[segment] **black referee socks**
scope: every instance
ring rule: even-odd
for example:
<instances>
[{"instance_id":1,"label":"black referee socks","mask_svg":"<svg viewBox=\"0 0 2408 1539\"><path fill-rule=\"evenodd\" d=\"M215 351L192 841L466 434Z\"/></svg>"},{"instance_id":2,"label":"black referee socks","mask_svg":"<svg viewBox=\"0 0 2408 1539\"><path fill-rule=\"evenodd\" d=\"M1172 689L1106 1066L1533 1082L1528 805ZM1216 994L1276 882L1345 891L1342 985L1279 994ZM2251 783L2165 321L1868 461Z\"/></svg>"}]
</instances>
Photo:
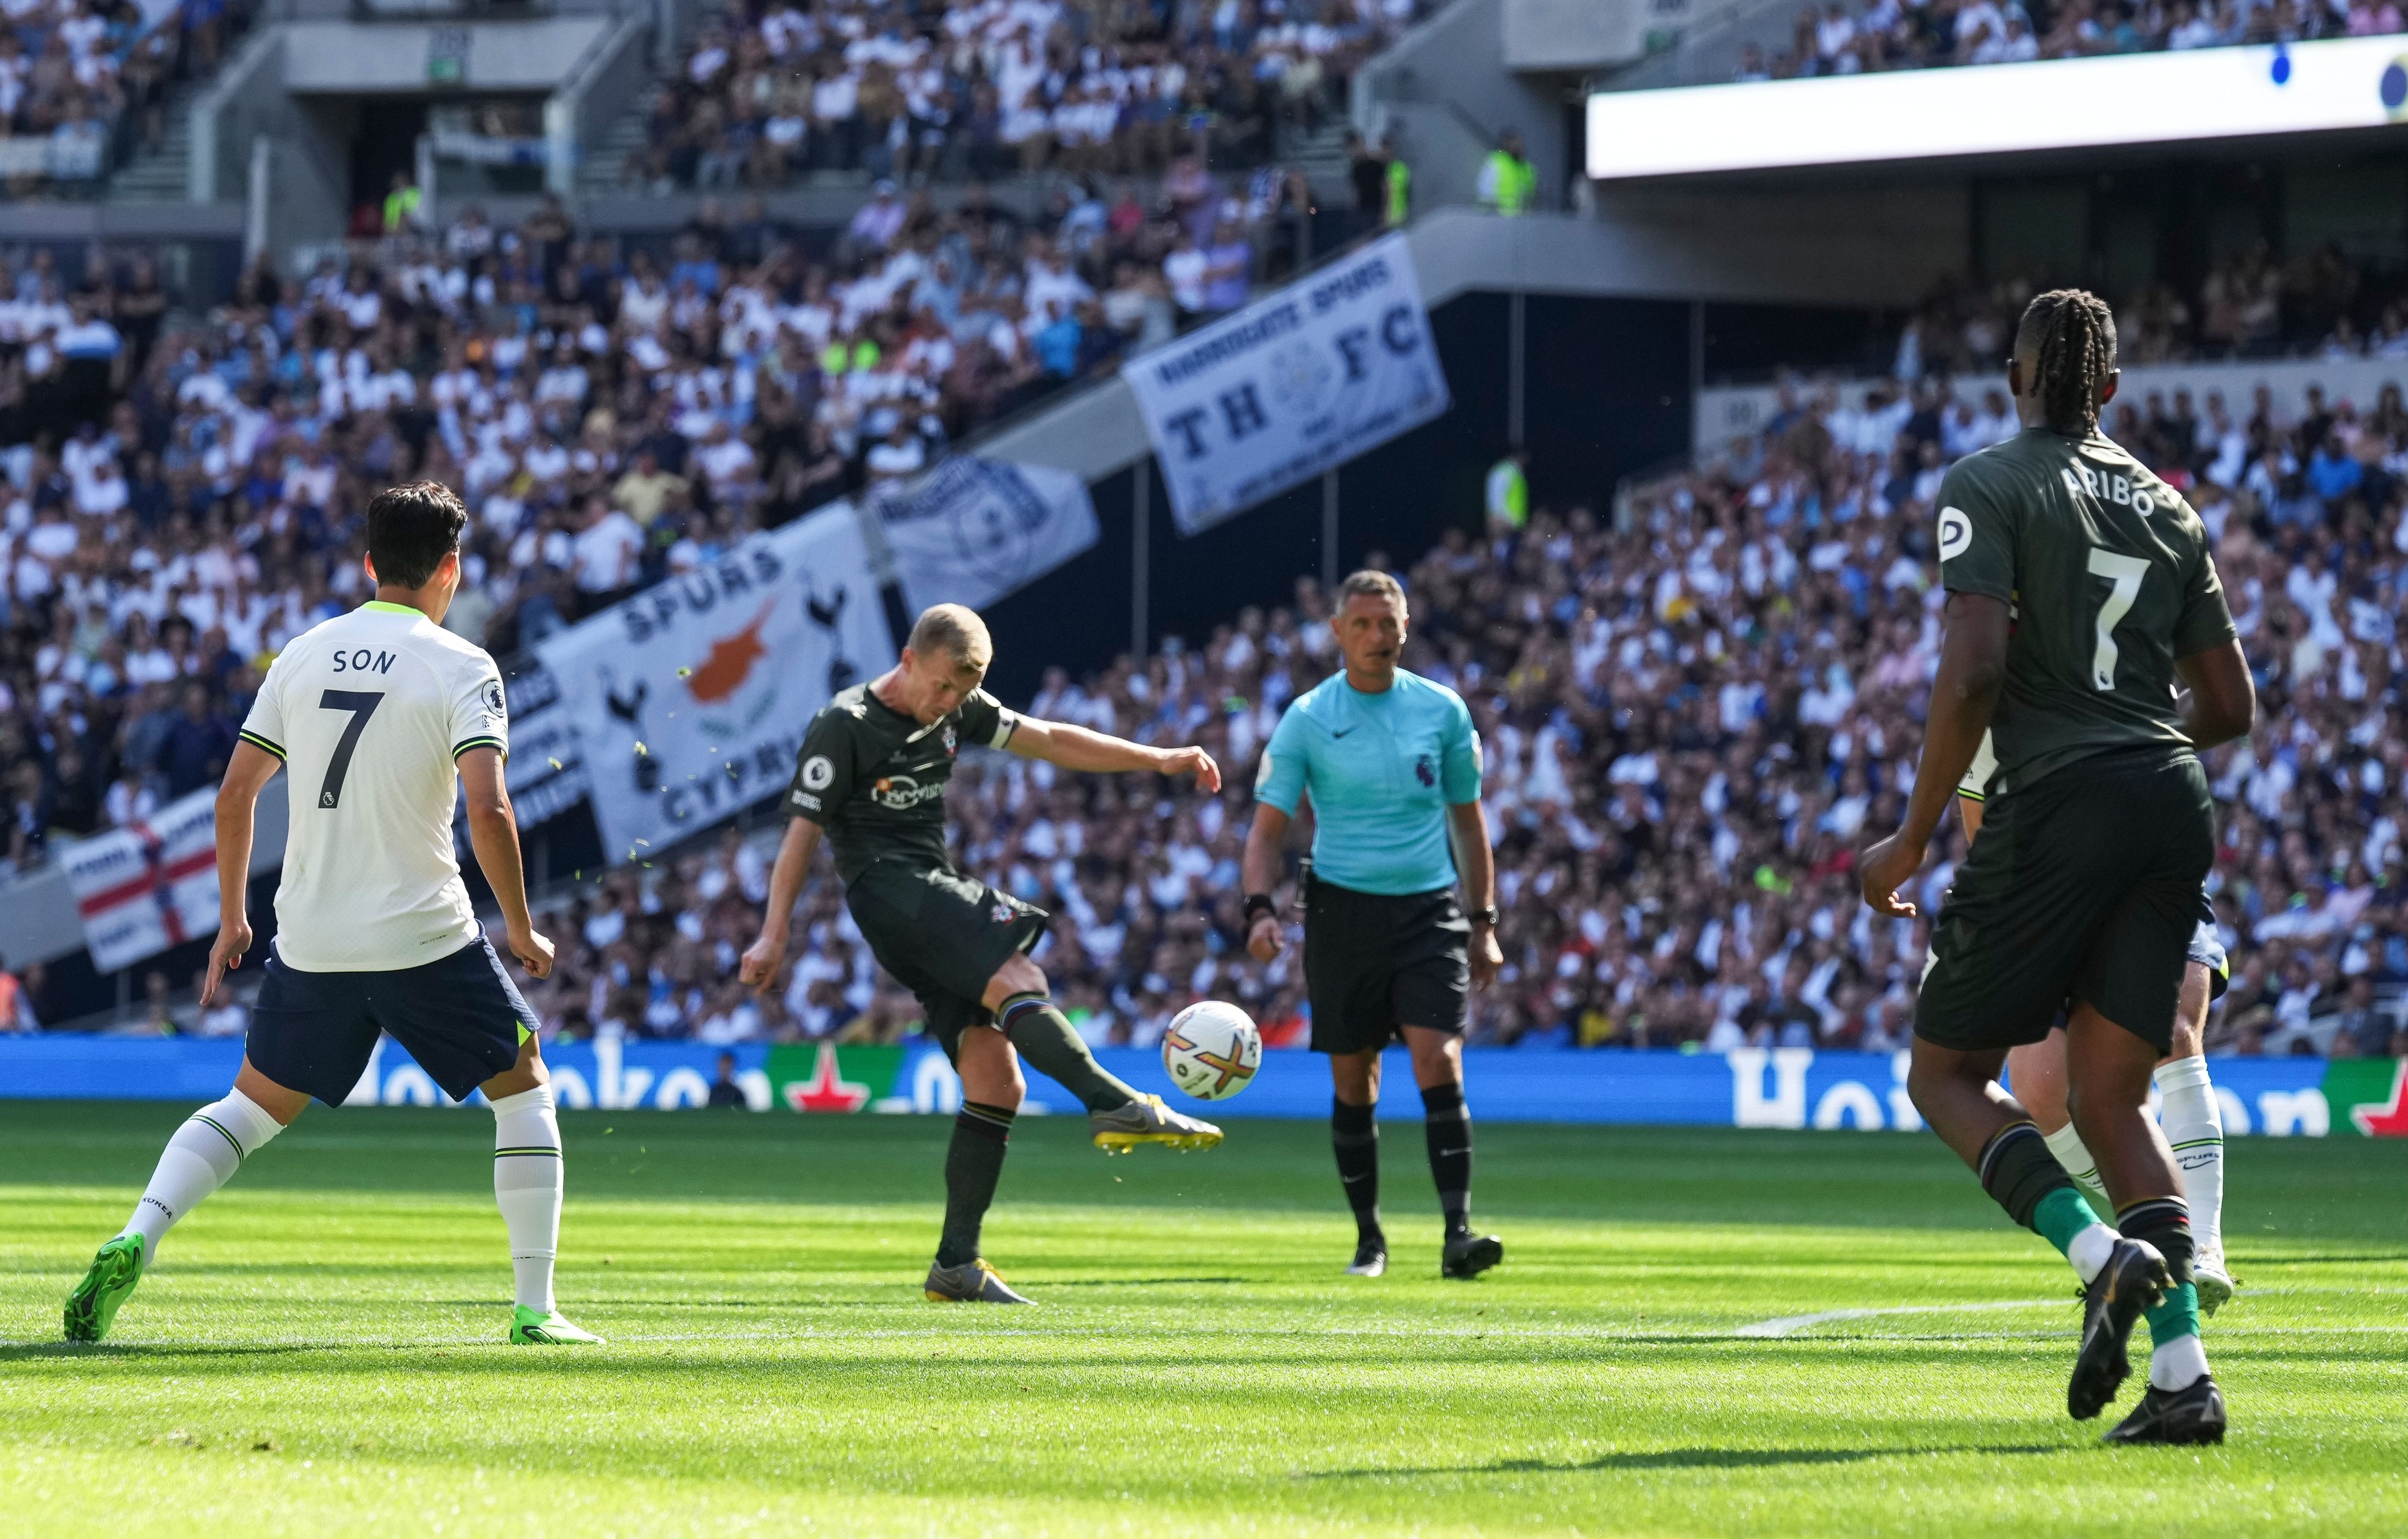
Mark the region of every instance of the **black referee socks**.
<instances>
[{"instance_id":1,"label":"black referee socks","mask_svg":"<svg viewBox=\"0 0 2408 1539\"><path fill-rule=\"evenodd\" d=\"M1426 1113L1426 1136L1429 1162L1443 1213L1447 1237L1454 1238L1469 1233L1469 1191L1471 1171L1471 1127L1460 1083L1421 1089Z\"/></svg>"},{"instance_id":2,"label":"black referee socks","mask_svg":"<svg viewBox=\"0 0 2408 1539\"><path fill-rule=\"evenodd\" d=\"M1331 1121L1333 1148L1343 1189L1357 1223L1359 1243L1385 1244L1379 1213L1379 1157L1375 1107L1334 1101Z\"/></svg>"}]
</instances>

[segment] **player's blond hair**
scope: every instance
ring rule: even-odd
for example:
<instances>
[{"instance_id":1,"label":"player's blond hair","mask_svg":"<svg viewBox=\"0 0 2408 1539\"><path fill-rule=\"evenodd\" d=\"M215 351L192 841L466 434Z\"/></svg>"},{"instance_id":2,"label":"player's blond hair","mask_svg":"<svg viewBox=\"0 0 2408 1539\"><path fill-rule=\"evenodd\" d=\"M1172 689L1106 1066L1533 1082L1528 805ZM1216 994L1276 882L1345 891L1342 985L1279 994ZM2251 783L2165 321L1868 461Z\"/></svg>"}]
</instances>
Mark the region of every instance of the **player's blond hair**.
<instances>
[{"instance_id":1,"label":"player's blond hair","mask_svg":"<svg viewBox=\"0 0 2408 1539\"><path fill-rule=\"evenodd\" d=\"M927 657L941 652L957 663L969 663L983 667L994 652L990 634L981 617L965 606L948 603L930 606L917 618L906 645L913 653Z\"/></svg>"}]
</instances>

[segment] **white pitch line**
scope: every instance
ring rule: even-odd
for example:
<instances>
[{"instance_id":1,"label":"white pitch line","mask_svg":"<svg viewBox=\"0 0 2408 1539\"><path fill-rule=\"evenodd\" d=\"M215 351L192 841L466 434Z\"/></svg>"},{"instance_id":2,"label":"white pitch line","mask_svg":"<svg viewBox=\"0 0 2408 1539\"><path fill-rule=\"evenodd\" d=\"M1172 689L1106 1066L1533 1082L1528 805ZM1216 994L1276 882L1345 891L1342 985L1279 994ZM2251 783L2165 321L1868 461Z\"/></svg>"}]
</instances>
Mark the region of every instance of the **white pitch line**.
<instances>
[{"instance_id":1,"label":"white pitch line","mask_svg":"<svg viewBox=\"0 0 2408 1539\"><path fill-rule=\"evenodd\" d=\"M1783 1338L1813 1326L1832 1321L1883 1317L1951 1312L1992 1312L2044 1307L2064 1307L2069 1301L2063 1296L2042 1300L1830 1310L1813 1314L1777 1318L1742 1326L1730 1332L1739 1337Z\"/></svg>"}]
</instances>

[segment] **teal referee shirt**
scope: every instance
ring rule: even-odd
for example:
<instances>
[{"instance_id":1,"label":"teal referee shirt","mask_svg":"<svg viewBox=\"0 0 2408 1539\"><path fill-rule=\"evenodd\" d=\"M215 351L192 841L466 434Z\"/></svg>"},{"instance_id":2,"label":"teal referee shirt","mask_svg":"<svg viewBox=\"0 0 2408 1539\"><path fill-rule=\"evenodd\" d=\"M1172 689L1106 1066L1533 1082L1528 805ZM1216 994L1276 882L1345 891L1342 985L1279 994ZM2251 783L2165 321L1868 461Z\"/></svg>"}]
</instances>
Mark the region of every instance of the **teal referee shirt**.
<instances>
[{"instance_id":1,"label":"teal referee shirt","mask_svg":"<svg viewBox=\"0 0 2408 1539\"><path fill-rule=\"evenodd\" d=\"M1309 793L1316 823L1312 853L1314 877L1346 889L1381 895L1416 894L1452 887L1458 878L1447 837L1446 808L1478 801L1482 783L1481 748L1469 712L1458 694L1444 686L1399 668L1390 690L1369 694L1352 688L1342 670L1297 698L1286 708L1261 760L1256 781L1256 798L1292 817Z\"/></svg>"}]
</instances>

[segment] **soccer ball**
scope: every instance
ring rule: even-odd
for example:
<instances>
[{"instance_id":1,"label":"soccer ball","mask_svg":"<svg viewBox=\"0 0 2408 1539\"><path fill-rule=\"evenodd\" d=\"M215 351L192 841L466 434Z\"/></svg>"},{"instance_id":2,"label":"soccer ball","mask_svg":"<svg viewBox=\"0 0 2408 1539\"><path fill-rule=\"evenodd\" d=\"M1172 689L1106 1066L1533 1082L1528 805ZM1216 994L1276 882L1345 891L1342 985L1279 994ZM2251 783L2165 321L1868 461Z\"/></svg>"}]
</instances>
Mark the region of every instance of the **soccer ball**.
<instances>
[{"instance_id":1,"label":"soccer ball","mask_svg":"<svg viewBox=\"0 0 2408 1539\"><path fill-rule=\"evenodd\" d=\"M1205 1101L1232 1097L1250 1083L1260 1064L1263 1045L1254 1022L1236 1005L1209 999L1188 1006L1173 1018L1162 1040L1163 1065L1172 1080L1183 1092Z\"/></svg>"}]
</instances>

